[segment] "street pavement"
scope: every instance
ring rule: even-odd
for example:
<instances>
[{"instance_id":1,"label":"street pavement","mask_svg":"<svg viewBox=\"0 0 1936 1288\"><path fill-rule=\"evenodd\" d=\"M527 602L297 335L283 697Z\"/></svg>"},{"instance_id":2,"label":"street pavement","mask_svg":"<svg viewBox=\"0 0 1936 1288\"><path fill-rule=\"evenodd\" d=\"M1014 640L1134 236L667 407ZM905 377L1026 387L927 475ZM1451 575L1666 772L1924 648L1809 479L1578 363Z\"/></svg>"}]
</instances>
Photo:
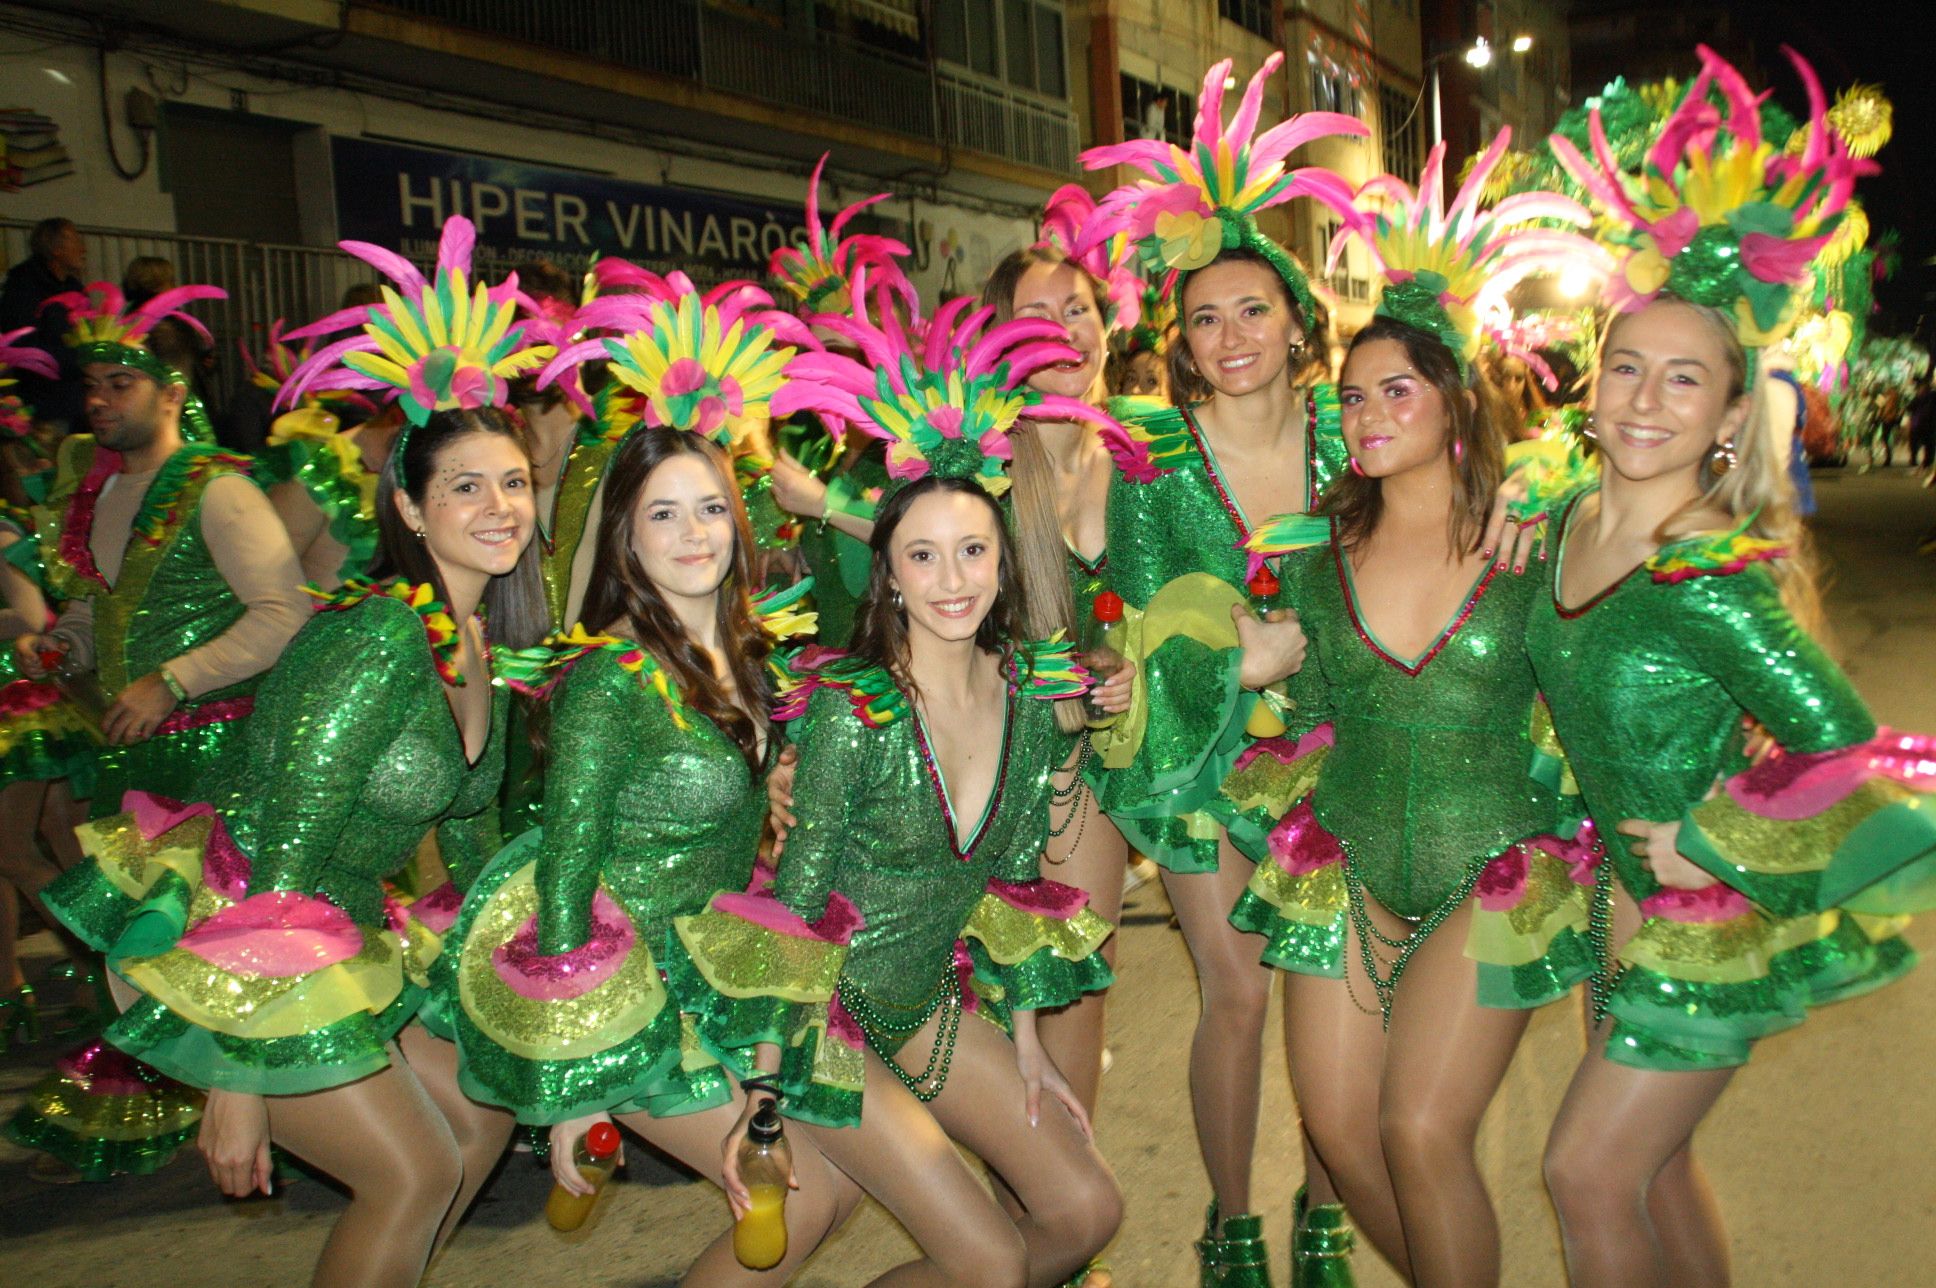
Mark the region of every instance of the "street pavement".
<instances>
[{"instance_id":1,"label":"street pavement","mask_svg":"<svg viewBox=\"0 0 1936 1288\"><path fill-rule=\"evenodd\" d=\"M1833 1284L1936 1285L1936 1006L1936 971L1923 969L1885 992L1820 1011L1801 1029L1765 1041L1697 1136L1731 1231L1736 1282L1746 1288ZM157 1176L61 1189L29 1180L25 1152L0 1141L0 1281L24 1287L248 1288L302 1283L342 1200L324 1181L305 1180L272 1199L221 1201L192 1151ZM1185 1084L1186 1048L1197 1010L1191 966L1159 888L1132 895L1125 918L1110 1022L1114 1064L1105 1082L1098 1137L1127 1194L1128 1216L1109 1259L1124 1288L1186 1288L1195 1282L1192 1249L1208 1195L1194 1143ZM1831 572L1828 601L1834 649L1884 723L1936 732L1936 559L1915 554L1918 539L1936 523L1936 497L1901 470L1818 475L1819 539ZM728 1219L718 1192L656 1161L632 1141L629 1171L615 1184L592 1228L568 1239L549 1230L540 1213L549 1179L526 1154L513 1154L426 1282L432 1285L667 1285ZM1504 1229L1506 1285L1562 1284L1557 1231L1537 1173L1543 1137L1582 1046L1578 1006L1567 1002L1537 1014L1484 1128L1479 1150ZM1281 1283L1286 1282L1290 1197L1301 1176L1294 1115L1272 1019L1255 1187ZM904 1258L912 1246L882 1211L869 1204L795 1282L811 1288L852 1288ZM57 1047L50 1043L0 1059L0 1113L8 1113ZM1366 1250L1356 1260L1364 1288L1399 1282ZM1936 930L1926 923L1909 934L1926 952L1936 951Z\"/></svg>"}]
</instances>

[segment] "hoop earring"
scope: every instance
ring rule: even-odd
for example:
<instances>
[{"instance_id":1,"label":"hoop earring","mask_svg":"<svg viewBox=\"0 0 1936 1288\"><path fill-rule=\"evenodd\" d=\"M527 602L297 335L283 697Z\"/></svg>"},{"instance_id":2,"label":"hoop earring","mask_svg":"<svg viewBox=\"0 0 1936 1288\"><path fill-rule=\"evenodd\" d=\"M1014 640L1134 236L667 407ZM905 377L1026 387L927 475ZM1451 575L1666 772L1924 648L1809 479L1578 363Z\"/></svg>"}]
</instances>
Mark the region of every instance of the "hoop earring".
<instances>
[{"instance_id":1,"label":"hoop earring","mask_svg":"<svg viewBox=\"0 0 1936 1288\"><path fill-rule=\"evenodd\" d=\"M1349 468L1352 473L1360 478L1365 477L1357 457L1351 457L1349 460Z\"/></svg>"},{"instance_id":2,"label":"hoop earring","mask_svg":"<svg viewBox=\"0 0 1936 1288\"><path fill-rule=\"evenodd\" d=\"M1581 432L1584 437L1597 441L1597 414L1589 413L1583 426Z\"/></svg>"},{"instance_id":3,"label":"hoop earring","mask_svg":"<svg viewBox=\"0 0 1936 1288\"><path fill-rule=\"evenodd\" d=\"M1728 440L1716 445L1710 455L1710 466L1717 475L1725 475L1737 467L1739 463L1733 440Z\"/></svg>"},{"instance_id":4,"label":"hoop earring","mask_svg":"<svg viewBox=\"0 0 1936 1288\"><path fill-rule=\"evenodd\" d=\"M904 611L904 602L902 594L898 589L891 590L891 602L893 607L897 612Z\"/></svg>"},{"instance_id":5,"label":"hoop earring","mask_svg":"<svg viewBox=\"0 0 1936 1288\"><path fill-rule=\"evenodd\" d=\"M1464 455L1464 446L1462 440L1455 439L1452 451L1452 456L1455 464L1462 464Z\"/></svg>"}]
</instances>

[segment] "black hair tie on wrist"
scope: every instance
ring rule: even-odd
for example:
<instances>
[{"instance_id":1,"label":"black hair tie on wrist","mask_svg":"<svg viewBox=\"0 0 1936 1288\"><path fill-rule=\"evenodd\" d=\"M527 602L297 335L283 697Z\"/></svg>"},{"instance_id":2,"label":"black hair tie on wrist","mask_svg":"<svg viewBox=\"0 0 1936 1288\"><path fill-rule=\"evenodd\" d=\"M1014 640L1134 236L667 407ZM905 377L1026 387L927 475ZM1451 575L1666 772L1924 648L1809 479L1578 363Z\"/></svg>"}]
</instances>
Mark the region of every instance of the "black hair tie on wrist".
<instances>
[{"instance_id":1,"label":"black hair tie on wrist","mask_svg":"<svg viewBox=\"0 0 1936 1288\"><path fill-rule=\"evenodd\" d=\"M776 1105L783 1103L784 1095L772 1078L767 1076L757 1076L741 1080L741 1087L749 1096L756 1092L764 1092L772 1097Z\"/></svg>"}]
</instances>

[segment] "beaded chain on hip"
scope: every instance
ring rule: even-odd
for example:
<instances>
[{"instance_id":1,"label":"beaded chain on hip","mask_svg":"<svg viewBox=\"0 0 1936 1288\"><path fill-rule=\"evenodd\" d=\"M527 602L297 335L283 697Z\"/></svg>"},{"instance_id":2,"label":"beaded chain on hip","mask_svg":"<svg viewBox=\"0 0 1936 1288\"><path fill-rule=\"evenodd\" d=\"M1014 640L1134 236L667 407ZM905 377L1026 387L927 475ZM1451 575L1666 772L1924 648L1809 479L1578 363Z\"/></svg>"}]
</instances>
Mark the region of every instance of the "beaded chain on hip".
<instances>
[{"instance_id":1,"label":"beaded chain on hip","mask_svg":"<svg viewBox=\"0 0 1936 1288\"><path fill-rule=\"evenodd\" d=\"M1469 897L1484 868L1483 860L1472 863L1456 889L1419 919L1410 934L1401 939L1394 939L1383 934L1371 920L1366 904L1364 885L1348 859L1342 864L1347 889L1350 918L1357 937L1364 970L1375 990L1384 1026L1388 1028L1393 1000L1399 979L1414 953ZM1374 939L1396 954L1390 964L1389 974L1381 977L1378 957L1372 945ZM1359 1000L1347 968L1345 981L1352 1000L1364 1014L1374 1013Z\"/></svg>"},{"instance_id":2,"label":"beaded chain on hip","mask_svg":"<svg viewBox=\"0 0 1936 1288\"><path fill-rule=\"evenodd\" d=\"M1589 983L1592 1008L1592 1023L1597 1026L1605 1017L1613 993L1625 968L1616 965L1611 953L1612 879L1610 859L1599 864L1596 872L1588 919L1588 938L1595 965Z\"/></svg>"},{"instance_id":3,"label":"beaded chain on hip","mask_svg":"<svg viewBox=\"0 0 1936 1288\"><path fill-rule=\"evenodd\" d=\"M942 1093L949 1071L964 1009L961 987L951 944L944 976L930 996L915 1008L901 1008L886 1004L891 1010L912 1012L913 1020L903 1020L883 1013L881 1006L850 981L843 980L838 988L840 1001L859 1025L869 1045L903 1085L923 1103L929 1103ZM926 1065L919 1075L909 1075L887 1048L887 1039L904 1040L920 1030L939 1011L945 1011Z\"/></svg>"},{"instance_id":4,"label":"beaded chain on hip","mask_svg":"<svg viewBox=\"0 0 1936 1288\"><path fill-rule=\"evenodd\" d=\"M1072 823L1078 823L1076 835L1069 845L1071 852L1077 847L1086 828L1083 794L1087 786L1081 774L1091 756L1090 745L1086 734L1078 742L1077 757L1071 772L1071 780L1068 789L1051 788L1050 816L1051 822L1049 838L1060 838ZM1054 824L1056 807L1066 805L1068 810L1059 826Z\"/></svg>"}]
</instances>

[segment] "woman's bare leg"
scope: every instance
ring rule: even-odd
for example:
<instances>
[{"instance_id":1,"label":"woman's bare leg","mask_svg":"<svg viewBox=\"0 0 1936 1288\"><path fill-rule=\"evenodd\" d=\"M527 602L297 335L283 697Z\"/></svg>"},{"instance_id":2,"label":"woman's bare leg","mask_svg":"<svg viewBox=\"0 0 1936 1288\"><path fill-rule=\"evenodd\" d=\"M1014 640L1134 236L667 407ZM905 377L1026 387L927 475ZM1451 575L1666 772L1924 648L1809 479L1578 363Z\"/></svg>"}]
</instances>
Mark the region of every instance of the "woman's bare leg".
<instances>
[{"instance_id":1,"label":"woman's bare leg","mask_svg":"<svg viewBox=\"0 0 1936 1288\"><path fill-rule=\"evenodd\" d=\"M1403 1277L1411 1274L1393 1183L1385 1161L1380 1125L1380 1072L1386 1060L1386 1039L1375 991L1362 966L1355 931L1349 931L1345 946L1345 981L1295 973L1286 973L1284 1034L1291 1079L1309 1146L1314 1148L1321 1165L1311 1178L1325 1177L1369 1240ZM1405 924L1376 906L1369 910L1381 931L1396 938Z\"/></svg>"},{"instance_id":2,"label":"woman's bare leg","mask_svg":"<svg viewBox=\"0 0 1936 1288\"><path fill-rule=\"evenodd\" d=\"M42 799L39 818L40 832L58 868L65 871L79 864L84 857L75 829L87 820L87 802L74 797L71 781L63 779L47 784L47 790Z\"/></svg>"},{"instance_id":3,"label":"woman's bare leg","mask_svg":"<svg viewBox=\"0 0 1936 1288\"><path fill-rule=\"evenodd\" d=\"M463 1172L458 1191L438 1230L436 1248L443 1246L499 1164L515 1127L515 1118L507 1111L472 1101L460 1090L457 1077L457 1052L455 1044L438 1038L414 1023L399 1035L399 1047L422 1086L444 1117L461 1155Z\"/></svg>"},{"instance_id":4,"label":"woman's bare leg","mask_svg":"<svg viewBox=\"0 0 1936 1288\"><path fill-rule=\"evenodd\" d=\"M1415 1283L1433 1288L1483 1288L1500 1283L1501 1253L1497 1220L1475 1157L1480 1122L1506 1074L1531 1012L1483 1007L1477 1000L1477 966L1463 954L1473 905L1470 900L1434 931L1412 956L1397 986L1385 1051L1380 1096L1380 1133Z\"/></svg>"},{"instance_id":5,"label":"woman's bare leg","mask_svg":"<svg viewBox=\"0 0 1936 1288\"><path fill-rule=\"evenodd\" d=\"M1088 907L1114 926L1120 922L1123 899L1123 882L1130 856L1127 842L1098 806L1087 785L1080 787L1073 802L1074 812L1061 836L1049 838L1042 875L1080 889L1089 895ZM1040 1013L1037 1023L1040 1041L1094 1120L1099 1096L1105 1031L1106 991L1087 994L1069 1006ZM1116 940L1113 936L1100 950L1113 968L1115 962ZM1069 775L1066 770L1055 775L1057 790L1067 789ZM1062 824L1061 811L1072 807L1065 805L1050 808L1057 826Z\"/></svg>"},{"instance_id":6,"label":"woman's bare leg","mask_svg":"<svg viewBox=\"0 0 1936 1288\"><path fill-rule=\"evenodd\" d=\"M828 1236L841 1227L863 1196L859 1187L825 1159L804 1132L789 1124L788 1137L799 1187L786 1200L787 1254L776 1266L760 1272L741 1266L732 1249L731 1213L722 1197L719 1211L725 1230L695 1261L680 1281L682 1288L739 1288L786 1284ZM696 1113L660 1118L641 1113L625 1115L618 1120L660 1149L717 1184L721 1182L722 1142L737 1121L745 1099L737 1091L731 1105Z\"/></svg>"},{"instance_id":7,"label":"woman's bare leg","mask_svg":"<svg viewBox=\"0 0 1936 1288\"><path fill-rule=\"evenodd\" d=\"M317 1263L312 1282L318 1288L414 1288L423 1272L443 1221L463 1180L462 1157L447 1121L408 1065L399 1058L387 1069L348 1085L305 1095L267 1097L272 1140L350 1188L351 1201L334 1226Z\"/></svg>"}]
</instances>

